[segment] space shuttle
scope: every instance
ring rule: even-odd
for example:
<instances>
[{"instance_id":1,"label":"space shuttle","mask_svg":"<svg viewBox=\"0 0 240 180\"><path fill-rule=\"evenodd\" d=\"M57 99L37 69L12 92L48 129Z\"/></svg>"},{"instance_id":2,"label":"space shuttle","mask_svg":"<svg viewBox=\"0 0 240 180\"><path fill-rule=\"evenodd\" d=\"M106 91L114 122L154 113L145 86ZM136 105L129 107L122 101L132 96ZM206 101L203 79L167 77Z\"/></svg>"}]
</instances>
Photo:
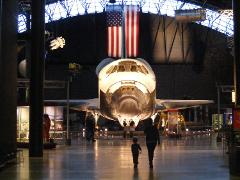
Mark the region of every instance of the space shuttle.
<instances>
[{"instance_id":1,"label":"space shuttle","mask_svg":"<svg viewBox=\"0 0 240 180\"><path fill-rule=\"evenodd\" d=\"M128 125L133 120L136 126L139 121L153 117L158 113L162 111L166 111L169 109L180 109L212 103L214 102L210 100L172 100L156 99L156 77L149 63L143 59L138 58L134 59L126 57L125 36L124 29L122 32L122 42L123 57L119 59L106 58L100 62L96 69L96 73L98 77L98 98L83 100L69 100L72 109L80 111L85 111L92 114L97 120L100 115L110 120L118 121L122 126L125 121ZM64 102L60 100L51 101L46 102ZM126 24L122 21L122 25Z\"/></svg>"},{"instance_id":2,"label":"space shuttle","mask_svg":"<svg viewBox=\"0 0 240 180\"><path fill-rule=\"evenodd\" d=\"M143 59L131 59L127 58L115 60L110 58L102 60L95 70L98 77L98 98L91 99L69 100L72 109L79 111L84 111L93 115L96 120L101 116L107 119L117 121L123 126L124 121L128 124L133 120L136 126L141 121L146 119L155 117L157 113L164 111L182 109L213 103L213 100L187 100L165 99L156 99L156 77L150 65ZM44 102L64 103L67 100L48 100Z\"/></svg>"},{"instance_id":3,"label":"space shuttle","mask_svg":"<svg viewBox=\"0 0 240 180\"><path fill-rule=\"evenodd\" d=\"M140 120L142 120L151 117L155 112L156 83L155 75L148 63L142 59L119 59L117 60L105 59L97 66L96 71L98 76L99 88L99 105L102 115L109 119L118 120L122 125L124 121L129 122L134 121L136 125Z\"/></svg>"}]
</instances>

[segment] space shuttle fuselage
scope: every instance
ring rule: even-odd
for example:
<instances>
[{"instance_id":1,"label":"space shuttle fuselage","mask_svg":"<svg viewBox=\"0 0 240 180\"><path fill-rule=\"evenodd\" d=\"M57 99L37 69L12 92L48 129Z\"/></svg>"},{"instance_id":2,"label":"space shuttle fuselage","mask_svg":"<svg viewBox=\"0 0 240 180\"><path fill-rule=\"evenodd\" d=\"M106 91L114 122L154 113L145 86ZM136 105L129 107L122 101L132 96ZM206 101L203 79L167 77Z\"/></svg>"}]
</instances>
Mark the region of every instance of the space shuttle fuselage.
<instances>
[{"instance_id":1,"label":"space shuttle fuselage","mask_svg":"<svg viewBox=\"0 0 240 180\"><path fill-rule=\"evenodd\" d=\"M98 65L96 70L99 80L99 88L100 106L101 112L103 116L110 119L118 120L122 125L123 121L129 122L134 120L135 122L141 120L151 117L155 113L154 110L156 95L156 82L155 75L151 67L145 60L141 59L126 59L112 60L106 59Z\"/></svg>"}]
</instances>

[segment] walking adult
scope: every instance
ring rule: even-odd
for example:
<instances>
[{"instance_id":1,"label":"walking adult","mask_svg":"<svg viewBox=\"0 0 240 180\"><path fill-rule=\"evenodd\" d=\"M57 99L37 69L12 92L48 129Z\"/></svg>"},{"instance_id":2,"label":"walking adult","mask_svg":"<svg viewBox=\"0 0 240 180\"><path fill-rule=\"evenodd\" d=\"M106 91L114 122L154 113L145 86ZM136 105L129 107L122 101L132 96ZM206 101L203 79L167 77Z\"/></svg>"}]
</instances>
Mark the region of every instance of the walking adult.
<instances>
[{"instance_id":1,"label":"walking adult","mask_svg":"<svg viewBox=\"0 0 240 180\"><path fill-rule=\"evenodd\" d=\"M87 141L91 141L94 142L95 140L94 136L95 132L95 121L94 117L90 114L88 114L86 120L86 137Z\"/></svg>"},{"instance_id":2,"label":"walking adult","mask_svg":"<svg viewBox=\"0 0 240 180\"><path fill-rule=\"evenodd\" d=\"M157 123L152 124L152 120L151 119L147 119L146 122L146 127L144 131L144 132L146 136L146 142L148 153L149 163L149 167L152 168L153 168L153 165L154 151L157 144L161 144L160 143L159 131L157 127Z\"/></svg>"},{"instance_id":3,"label":"walking adult","mask_svg":"<svg viewBox=\"0 0 240 180\"><path fill-rule=\"evenodd\" d=\"M133 138L133 134L135 130L135 122L133 121L130 122L129 130L129 134L130 138Z\"/></svg>"},{"instance_id":4,"label":"walking adult","mask_svg":"<svg viewBox=\"0 0 240 180\"><path fill-rule=\"evenodd\" d=\"M49 142L50 138L50 134L49 134L51 123L51 121L48 114L44 114L43 117L43 136L44 142Z\"/></svg>"},{"instance_id":5,"label":"walking adult","mask_svg":"<svg viewBox=\"0 0 240 180\"><path fill-rule=\"evenodd\" d=\"M123 138L126 138L127 136L127 124L125 120L123 123Z\"/></svg>"}]
</instances>

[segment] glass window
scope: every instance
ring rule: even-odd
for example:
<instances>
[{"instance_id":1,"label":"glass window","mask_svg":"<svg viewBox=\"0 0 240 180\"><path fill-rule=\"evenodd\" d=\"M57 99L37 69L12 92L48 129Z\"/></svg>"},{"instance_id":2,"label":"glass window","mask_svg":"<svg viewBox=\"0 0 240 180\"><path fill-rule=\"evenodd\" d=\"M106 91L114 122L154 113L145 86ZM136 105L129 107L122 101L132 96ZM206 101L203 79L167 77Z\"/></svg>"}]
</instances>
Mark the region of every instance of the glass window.
<instances>
[{"instance_id":1,"label":"glass window","mask_svg":"<svg viewBox=\"0 0 240 180\"><path fill-rule=\"evenodd\" d=\"M144 74L144 72L139 64L137 67L138 72L140 72Z\"/></svg>"},{"instance_id":2,"label":"glass window","mask_svg":"<svg viewBox=\"0 0 240 180\"><path fill-rule=\"evenodd\" d=\"M118 68L118 66L114 65L116 66L112 66L107 70L106 74L110 74L116 72Z\"/></svg>"},{"instance_id":3,"label":"glass window","mask_svg":"<svg viewBox=\"0 0 240 180\"><path fill-rule=\"evenodd\" d=\"M142 66L142 71L146 74L148 74L148 71L142 64L141 68Z\"/></svg>"},{"instance_id":4,"label":"glass window","mask_svg":"<svg viewBox=\"0 0 240 180\"><path fill-rule=\"evenodd\" d=\"M112 73L112 71L114 68L114 66L112 66L107 70L106 74L108 74Z\"/></svg>"},{"instance_id":5,"label":"glass window","mask_svg":"<svg viewBox=\"0 0 240 180\"><path fill-rule=\"evenodd\" d=\"M131 72L137 72L137 66L136 65L132 65L131 68Z\"/></svg>"},{"instance_id":6,"label":"glass window","mask_svg":"<svg viewBox=\"0 0 240 180\"><path fill-rule=\"evenodd\" d=\"M119 67L115 66L114 67L111 73L117 72L117 68Z\"/></svg>"},{"instance_id":7,"label":"glass window","mask_svg":"<svg viewBox=\"0 0 240 180\"><path fill-rule=\"evenodd\" d=\"M19 14L18 17L18 32L22 32L26 31L26 16L22 14Z\"/></svg>"},{"instance_id":8,"label":"glass window","mask_svg":"<svg viewBox=\"0 0 240 180\"><path fill-rule=\"evenodd\" d=\"M124 65L119 65L118 68L118 72L124 72L125 70L125 69Z\"/></svg>"}]
</instances>

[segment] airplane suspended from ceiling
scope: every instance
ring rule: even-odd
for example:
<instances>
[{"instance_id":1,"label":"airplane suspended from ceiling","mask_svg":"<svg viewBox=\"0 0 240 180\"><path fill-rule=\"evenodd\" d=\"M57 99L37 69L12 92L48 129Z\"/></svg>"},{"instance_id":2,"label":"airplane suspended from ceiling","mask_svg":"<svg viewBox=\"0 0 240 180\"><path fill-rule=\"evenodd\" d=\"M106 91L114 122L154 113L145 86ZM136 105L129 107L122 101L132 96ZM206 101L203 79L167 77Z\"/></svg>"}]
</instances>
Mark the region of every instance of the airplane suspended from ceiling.
<instances>
[{"instance_id":1,"label":"airplane suspended from ceiling","mask_svg":"<svg viewBox=\"0 0 240 180\"><path fill-rule=\"evenodd\" d=\"M92 99L69 100L72 109L79 111L85 111L92 114L95 117L96 121L100 115L110 120L118 121L122 126L125 121L128 125L133 120L136 126L141 121L146 119L155 117L157 113L171 109L181 109L213 103L211 100L181 100L159 99L156 98L156 77L149 63L143 59L139 58L132 58L137 57L138 51L138 40L139 32L138 28L139 16L138 6L126 6L124 7L112 7L107 11L108 27L108 56L113 58L107 58L101 61L95 70L98 77L99 89L99 97ZM64 103L68 100L47 100L45 102Z\"/></svg>"}]
</instances>

